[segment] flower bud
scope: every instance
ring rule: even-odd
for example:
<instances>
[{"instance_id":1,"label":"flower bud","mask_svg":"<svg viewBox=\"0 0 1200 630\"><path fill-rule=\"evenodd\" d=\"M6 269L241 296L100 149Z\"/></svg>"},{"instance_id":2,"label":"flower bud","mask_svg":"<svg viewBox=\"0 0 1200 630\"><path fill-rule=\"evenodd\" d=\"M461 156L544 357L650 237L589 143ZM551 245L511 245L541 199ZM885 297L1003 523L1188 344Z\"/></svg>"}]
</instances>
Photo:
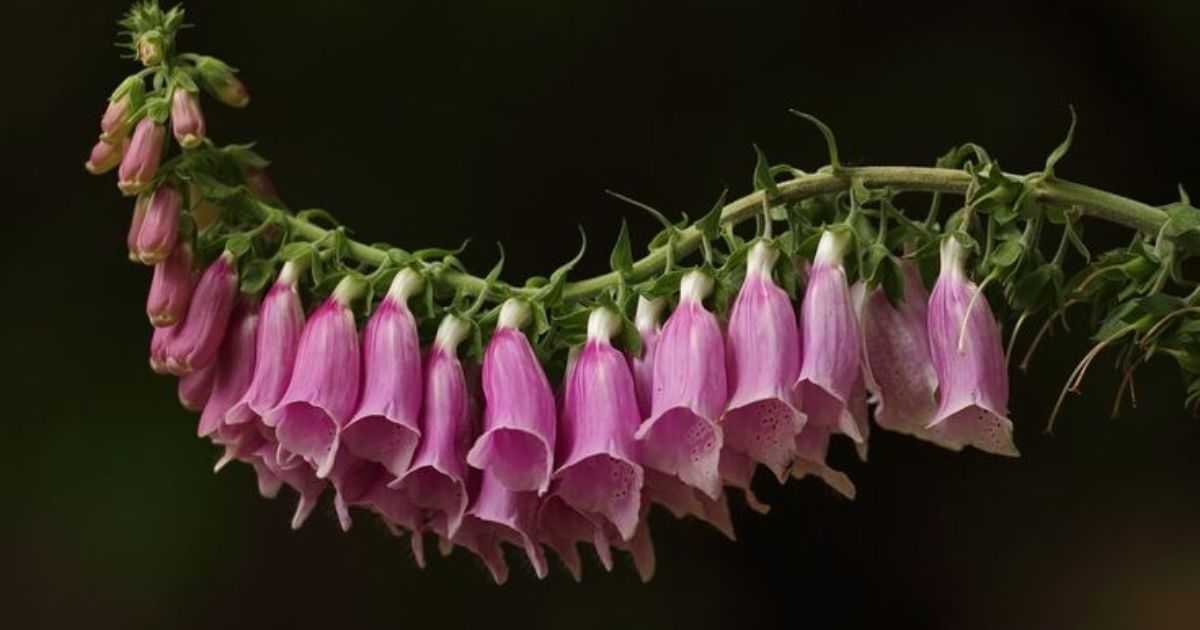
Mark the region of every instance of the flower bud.
<instances>
[{"instance_id":1,"label":"flower bud","mask_svg":"<svg viewBox=\"0 0 1200 630\"><path fill-rule=\"evenodd\" d=\"M176 331L175 327L154 327L149 352L149 364L153 372L157 374L166 374L170 373L167 353L169 344Z\"/></svg>"},{"instance_id":2,"label":"flower bud","mask_svg":"<svg viewBox=\"0 0 1200 630\"><path fill-rule=\"evenodd\" d=\"M142 191L157 174L165 140L165 128L147 117L140 120L137 124L128 148L125 152L118 173L118 186L125 195L132 195Z\"/></svg>"},{"instance_id":3,"label":"flower bud","mask_svg":"<svg viewBox=\"0 0 1200 630\"><path fill-rule=\"evenodd\" d=\"M263 169L251 167L246 167L243 172L246 184L250 191L261 197L268 198L278 198L278 193L272 181Z\"/></svg>"},{"instance_id":4,"label":"flower bud","mask_svg":"<svg viewBox=\"0 0 1200 630\"><path fill-rule=\"evenodd\" d=\"M164 57L165 45L165 39L161 32L153 29L142 34L137 43L137 55L139 60L145 66L149 67L161 63Z\"/></svg>"},{"instance_id":5,"label":"flower bud","mask_svg":"<svg viewBox=\"0 0 1200 630\"><path fill-rule=\"evenodd\" d=\"M233 255L226 251L210 265L197 283L184 321L171 328L173 332L167 348L168 365L173 374L186 374L209 365L217 356L238 292L238 279Z\"/></svg>"},{"instance_id":6,"label":"flower bud","mask_svg":"<svg viewBox=\"0 0 1200 630\"><path fill-rule=\"evenodd\" d=\"M136 199L130 225L127 234L127 244L128 256L131 261L139 262L138 249L138 239L142 225L144 221L149 199L149 195L139 195Z\"/></svg>"},{"instance_id":7,"label":"flower bud","mask_svg":"<svg viewBox=\"0 0 1200 630\"><path fill-rule=\"evenodd\" d=\"M249 103L249 96L243 84L235 75L233 69L223 62L213 57L203 56L196 61L196 68L205 87L216 99L229 106L237 108L243 107Z\"/></svg>"},{"instance_id":8,"label":"flower bud","mask_svg":"<svg viewBox=\"0 0 1200 630\"><path fill-rule=\"evenodd\" d=\"M128 118L132 110L132 96L128 91L117 98L109 102L100 122L101 134L100 138L106 142L117 143L128 135L130 125Z\"/></svg>"},{"instance_id":9,"label":"flower bud","mask_svg":"<svg viewBox=\"0 0 1200 630\"><path fill-rule=\"evenodd\" d=\"M140 260L146 264L157 264L167 259L178 239L178 229L183 197L174 186L162 185L156 189L150 197L145 216L139 231L137 242L137 252Z\"/></svg>"},{"instance_id":10,"label":"flower bud","mask_svg":"<svg viewBox=\"0 0 1200 630\"><path fill-rule=\"evenodd\" d=\"M194 286L193 261L192 249L189 243L182 243L174 249L169 257L156 265L147 300L146 311L152 325L159 327L171 326L182 320L186 314Z\"/></svg>"},{"instance_id":11,"label":"flower bud","mask_svg":"<svg viewBox=\"0 0 1200 630\"><path fill-rule=\"evenodd\" d=\"M94 175L99 175L110 171L121 163L126 144L123 139L114 140L112 144L101 138L92 148L88 159L85 163L85 170Z\"/></svg>"},{"instance_id":12,"label":"flower bud","mask_svg":"<svg viewBox=\"0 0 1200 630\"><path fill-rule=\"evenodd\" d=\"M703 492L716 501L722 494L719 461L723 440L721 428L717 424L726 402L727 390L724 342L720 326L713 314L706 310L702 301L712 289L714 280L702 272L693 271L682 278L679 304L664 327L654 356L652 413L639 427L635 437L643 444L645 466L676 476L684 483Z\"/></svg>"},{"instance_id":13,"label":"flower bud","mask_svg":"<svg viewBox=\"0 0 1200 630\"><path fill-rule=\"evenodd\" d=\"M180 146L184 148L193 148L201 144L205 136L205 122L199 102L198 95L185 89L177 87L174 91L172 96L171 117L173 133Z\"/></svg>"},{"instance_id":14,"label":"flower bud","mask_svg":"<svg viewBox=\"0 0 1200 630\"><path fill-rule=\"evenodd\" d=\"M544 494L548 488L553 462L556 416L555 399L546 376L528 340L519 328L531 317L528 304L516 299L510 299L502 306L497 327L488 346L483 360L484 432L476 441L468 455L468 462L472 467L489 470L498 482L515 491L533 491Z\"/></svg>"},{"instance_id":15,"label":"flower bud","mask_svg":"<svg viewBox=\"0 0 1200 630\"><path fill-rule=\"evenodd\" d=\"M179 379L177 391L180 403L185 409L195 412L201 412L205 407L212 391L214 377L217 370L217 364L215 363L204 368L183 376Z\"/></svg>"}]
</instances>

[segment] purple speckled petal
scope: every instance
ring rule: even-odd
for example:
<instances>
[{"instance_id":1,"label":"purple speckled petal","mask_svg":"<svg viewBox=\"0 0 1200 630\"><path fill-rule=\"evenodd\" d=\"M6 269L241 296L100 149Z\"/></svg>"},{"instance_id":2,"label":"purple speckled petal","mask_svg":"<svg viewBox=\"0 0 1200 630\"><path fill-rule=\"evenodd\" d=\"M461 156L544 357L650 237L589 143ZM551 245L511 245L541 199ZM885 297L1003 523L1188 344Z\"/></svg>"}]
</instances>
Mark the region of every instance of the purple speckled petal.
<instances>
[{"instance_id":1,"label":"purple speckled petal","mask_svg":"<svg viewBox=\"0 0 1200 630\"><path fill-rule=\"evenodd\" d=\"M234 257L226 251L209 266L197 284L184 321L170 328L171 333L164 349L166 366L173 374L182 375L209 365L217 357L238 293L238 280Z\"/></svg>"},{"instance_id":2,"label":"purple speckled petal","mask_svg":"<svg viewBox=\"0 0 1200 630\"><path fill-rule=\"evenodd\" d=\"M803 354L800 374L795 386L796 398L810 425L815 424L840 432L860 443L866 439L855 416L847 407L854 395L861 369L861 334L842 262L850 235L827 231L822 235L806 289L800 315L800 331L803 342Z\"/></svg>"},{"instance_id":3,"label":"purple speckled petal","mask_svg":"<svg viewBox=\"0 0 1200 630\"><path fill-rule=\"evenodd\" d=\"M355 456L382 464L396 477L407 471L418 443L422 385L420 343L415 319L407 307L407 300L421 289L422 281L420 275L407 268L397 274L389 291L364 328L362 351L362 395L355 415L342 431L341 440Z\"/></svg>"},{"instance_id":4,"label":"purple speckled petal","mask_svg":"<svg viewBox=\"0 0 1200 630\"><path fill-rule=\"evenodd\" d=\"M953 238L947 238L942 242L940 274L930 298L927 317L931 356L939 387L939 408L928 426L951 443L969 445L991 453L1009 456L1019 456L1012 439L1012 422L1007 418L1008 376L999 328L985 297L977 294L980 289L965 276L964 253L960 244Z\"/></svg>"},{"instance_id":5,"label":"purple speckled petal","mask_svg":"<svg viewBox=\"0 0 1200 630\"><path fill-rule=\"evenodd\" d=\"M278 406L268 413L266 424L275 426L281 448L302 458L315 467L317 476L323 479L331 472L337 452L339 430L349 419L357 400L361 364L358 337L353 313L348 306L357 289L350 278L346 278L334 293L309 319L302 333L289 386Z\"/></svg>"},{"instance_id":6,"label":"purple speckled petal","mask_svg":"<svg viewBox=\"0 0 1200 630\"><path fill-rule=\"evenodd\" d=\"M652 413L639 427L636 436L643 446L645 466L673 475L716 500L722 493L718 459L724 437L717 422L724 410L727 391L724 344L720 327L715 317L703 307L702 300L712 290L712 279L700 272L691 272L682 279L680 302L662 330L654 357Z\"/></svg>"},{"instance_id":7,"label":"purple speckled petal","mask_svg":"<svg viewBox=\"0 0 1200 630\"><path fill-rule=\"evenodd\" d=\"M468 462L472 467L489 470L498 481L514 491L536 491L540 494L547 492L552 468L555 439L556 411L553 392L532 348L520 328L529 318L529 306L512 298L502 308L496 330L486 350L483 362L483 389L485 401L483 433L475 442L468 454Z\"/></svg>"},{"instance_id":8,"label":"purple speckled petal","mask_svg":"<svg viewBox=\"0 0 1200 630\"><path fill-rule=\"evenodd\" d=\"M746 279L730 311L726 345L726 360L730 399L721 424L726 439L722 457L731 461L747 459L767 466L781 483L787 479L787 469L794 457L795 436L803 429L805 418L794 405L792 388L800 372L800 343L795 311L787 294L772 281L771 271L778 254L768 243L759 241L749 253ZM735 455L724 456L724 451L732 451Z\"/></svg>"}]
</instances>

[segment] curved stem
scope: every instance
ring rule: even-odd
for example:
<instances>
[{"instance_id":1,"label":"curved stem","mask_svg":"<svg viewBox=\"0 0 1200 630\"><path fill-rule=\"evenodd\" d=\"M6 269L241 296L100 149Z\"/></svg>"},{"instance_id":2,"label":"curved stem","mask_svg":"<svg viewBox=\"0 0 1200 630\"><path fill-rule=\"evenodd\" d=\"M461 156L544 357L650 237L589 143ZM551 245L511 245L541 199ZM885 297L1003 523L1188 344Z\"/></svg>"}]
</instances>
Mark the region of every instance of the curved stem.
<instances>
[{"instance_id":1,"label":"curved stem","mask_svg":"<svg viewBox=\"0 0 1200 630\"><path fill-rule=\"evenodd\" d=\"M889 188L897 192L926 192L963 195L973 179L969 173L960 170L929 167L875 166L871 167L843 167L834 172L826 171L799 175L795 178L778 184L779 195L774 201L795 201L848 189L855 178L870 188ZM1120 224L1147 234L1156 235L1168 218L1164 211L1131 199L1083 185L1055 178L1032 176L1028 180L1038 200L1054 204L1079 207L1085 215ZM655 249L634 264L630 280L637 281L649 277L663 269L669 259L677 259L697 249L702 243L702 234L695 225L679 231L669 244ZM583 300L616 286L622 280L617 272L611 272L566 284L562 295L567 300ZM720 223L733 225L756 216L765 200L765 191L758 191L728 203L722 210ZM488 290L487 283L481 278L454 270L443 270L439 276L440 280L470 295L477 295ZM389 257L384 250L348 239L349 254L365 263L382 265ZM306 240L315 241L325 237L329 231L297 217L289 215L288 220L294 234ZM501 288L492 290L493 296L521 294L528 290L498 283ZM1200 250L1200 243L1190 239L1180 244L1188 250Z\"/></svg>"}]
</instances>

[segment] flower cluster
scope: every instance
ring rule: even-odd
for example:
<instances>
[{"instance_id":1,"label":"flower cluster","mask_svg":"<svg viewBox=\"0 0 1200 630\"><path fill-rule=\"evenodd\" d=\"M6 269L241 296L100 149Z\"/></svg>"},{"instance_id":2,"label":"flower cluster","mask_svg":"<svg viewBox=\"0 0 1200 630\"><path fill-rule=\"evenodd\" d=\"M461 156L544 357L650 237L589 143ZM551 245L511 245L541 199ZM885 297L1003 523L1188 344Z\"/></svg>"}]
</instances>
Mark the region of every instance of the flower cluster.
<instances>
[{"instance_id":1,"label":"flower cluster","mask_svg":"<svg viewBox=\"0 0 1200 630\"><path fill-rule=\"evenodd\" d=\"M95 174L118 168L118 189L136 197L127 239L129 259L155 267L145 309L151 325L150 367L177 377L180 404L200 414L197 433L220 448L215 469L240 461L255 470L261 495L272 498L286 485L299 496L291 526L300 528L324 494L330 493L341 528L350 529L355 510L376 514L394 533L409 535L416 562L425 565L425 538L434 537L444 553L461 546L480 557L498 583L508 578L504 544L522 549L538 578L547 575L546 548L579 580L582 570L578 544L591 545L602 565L611 570L614 549L629 552L642 579L650 579L655 563L647 516L656 504L678 518L693 517L734 538L728 495L733 488L759 513L769 509L752 491L760 465L780 483L811 476L849 499L857 494L851 478L828 462L829 448L852 445L866 461L871 423L951 449L1017 456L1008 415L1008 358L1023 321L1047 313L1022 365L1071 304L1090 304L1098 315L1095 346L1070 378L1073 391L1098 352L1121 341L1126 390L1134 368L1154 353L1171 356L1185 369L1191 403L1200 403L1200 288L1183 298L1164 293L1188 252L1200 249L1200 213L1185 200L1160 210L1053 177L1071 136L1051 155L1044 172L1021 178L1004 174L981 148L969 144L946 155L935 169L842 166L829 128L808 116L827 137L831 165L813 174L758 157L754 194L726 205L723 198L695 223L674 223L644 205L665 226L636 263L624 226L610 258L611 274L567 283L575 261L520 286L499 281L500 263L484 279L470 275L449 249L416 250L355 242L322 210L289 210L264 171L268 163L244 145L216 146L208 137L199 92L235 108L247 104L247 91L228 64L212 57L173 51L183 10L162 11L152 2L136 5L124 22L132 55L145 66L114 91L86 168ZM1092 258L1079 237L1080 209L1099 208L1143 231L1130 246ZM893 206L894 186L936 193L926 221L914 222ZM967 203L939 225L939 194L963 192ZM1048 225L1062 226L1053 259L1043 256L1039 242ZM1067 282L1061 268L1070 244L1087 263ZM1017 314L1005 350L999 322ZM758 225L752 236L733 228L749 217ZM692 253L703 254L697 266L680 265Z\"/></svg>"}]
</instances>

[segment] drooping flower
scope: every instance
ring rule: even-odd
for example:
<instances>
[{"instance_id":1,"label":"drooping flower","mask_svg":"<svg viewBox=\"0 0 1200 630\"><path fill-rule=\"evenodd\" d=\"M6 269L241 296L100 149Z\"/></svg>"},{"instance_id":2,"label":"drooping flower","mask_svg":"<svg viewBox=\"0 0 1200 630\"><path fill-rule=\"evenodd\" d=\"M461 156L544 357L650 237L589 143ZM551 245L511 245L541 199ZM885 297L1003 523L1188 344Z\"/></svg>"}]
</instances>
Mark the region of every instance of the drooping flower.
<instances>
[{"instance_id":1,"label":"drooping flower","mask_svg":"<svg viewBox=\"0 0 1200 630\"><path fill-rule=\"evenodd\" d=\"M648 417L652 408L654 359L661 332L660 322L665 303L664 297L650 299L639 295L635 316L635 326L638 330L641 343L641 356L629 356L631 371L634 379L639 409L643 418Z\"/></svg>"},{"instance_id":2,"label":"drooping flower","mask_svg":"<svg viewBox=\"0 0 1200 630\"><path fill-rule=\"evenodd\" d=\"M302 270L297 263L289 262L284 264L276 280L263 301L255 347L255 361L252 379L243 397L227 412L226 422L233 424L256 422L265 423L264 417L282 398L289 384L305 319L297 284Z\"/></svg>"},{"instance_id":3,"label":"drooping flower","mask_svg":"<svg viewBox=\"0 0 1200 630\"><path fill-rule=\"evenodd\" d=\"M875 420L882 428L916 436L951 448L956 448L937 432L926 428L937 410L937 378L931 358L927 328L927 308L928 294L921 279L919 269L912 260L901 261L901 268L904 275L904 289L902 301L897 305L892 305L882 287L868 291L861 285L853 288L862 293L859 311L863 335L866 382L875 402Z\"/></svg>"},{"instance_id":4,"label":"drooping flower","mask_svg":"<svg viewBox=\"0 0 1200 630\"><path fill-rule=\"evenodd\" d=\"M101 132L100 139L106 143L117 144L128 135L130 125L128 118L132 108L132 94L126 91L115 99L110 100L102 117L100 124Z\"/></svg>"},{"instance_id":5,"label":"drooping flower","mask_svg":"<svg viewBox=\"0 0 1200 630\"><path fill-rule=\"evenodd\" d=\"M195 66L200 75L202 85L218 100L226 105L237 108L243 107L249 103L249 96L243 84L234 74L233 69L223 62L213 57L201 56L196 59Z\"/></svg>"},{"instance_id":6,"label":"drooping flower","mask_svg":"<svg viewBox=\"0 0 1200 630\"><path fill-rule=\"evenodd\" d=\"M654 359L652 413L639 427L636 436L643 446L645 466L676 476L685 483L716 499L721 495L719 456L723 443L721 430L717 422L724 409L727 393L724 345L720 326L714 316L704 308L702 301L712 289L713 280L698 270L684 276L681 282L680 302L662 330Z\"/></svg>"},{"instance_id":7,"label":"drooping flower","mask_svg":"<svg viewBox=\"0 0 1200 630\"><path fill-rule=\"evenodd\" d=\"M126 145L125 139L118 139L111 142L106 141L102 138L94 144L84 165L86 170L93 175L98 175L106 173L117 167L122 161Z\"/></svg>"},{"instance_id":8,"label":"drooping flower","mask_svg":"<svg viewBox=\"0 0 1200 630\"><path fill-rule=\"evenodd\" d=\"M489 343L483 360L484 432L475 442L468 454L468 462L472 467L489 470L497 481L515 491L536 491L540 494L545 493L549 484L555 445L556 410L554 396L543 370L527 339L520 329L531 317L529 306L521 300L510 299L502 306L496 330Z\"/></svg>"},{"instance_id":9,"label":"drooping flower","mask_svg":"<svg viewBox=\"0 0 1200 630\"><path fill-rule=\"evenodd\" d=\"M204 117L201 110L198 95L183 88L176 88L172 94L171 119L174 137L182 148L193 148L199 145L204 139L206 130Z\"/></svg>"},{"instance_id":10,"label":"drooping flower","mask_svg":"<svg viewBox=\"0 0 1200 630\"><path fill-rule=\"evenodd\" d=\"M314 312L305 325L299 344L289 385L281 401L266 417L266 425L275 427L281 450L301 457L315 468L317 477L326 478L332 469L337 452L339 431L349 419L356 403L360 381L360 352L358 336L350 303L362 290L361 281L348 275L340 283L325 303Z\"/></svg>"},{"instance_id":11,"label":"drooping flower","mask_svg":"<svg viewBox=\"0 0 1200 630\"><path fill-rule=\"evenodd\" d=\"M177 392L180 403L185 409L195 412L202 412L211 394L217 363L214 363L204 368L183 376L179 379Z\"/></svg>"},{"instance_id":12,"label":"drooping flower","mask_svg":"<svg viewBox=\"0 0 1200 630\"><path fill-rule=\"evenodd\" d=\"M207 366L217 357L238 292L238 281L234 257L228 250L211 263L198 282L189 305L187 315L182 322L174 326L165 350L167 366L172 373L182 375Z\"/></svg>"},{"instance_id":13,"label":"drooping flower","mask_svg":"<svg viewBox=\"0 0 1200 630\"><path fill-rule=\"evenodd\" d=\"M158 171L165 140L165 128L148 117L144 117L136 124L131 141L120 163L118 174L118 186L125 195L132 195L141 192L154 178Z\"/></svg>"},{"instance_id":14,"label":"drooping flower","mask_svg":"<svg viewBox=\"0 0 1200 630\"><path fill-rule=\"evenodd\" d=\"M471 493L473 500L453 541L466 547L481 557L491 570L497 583L502 583L507 573L499 547L502 542L523 548L538 577L543 579L548 573L548 568L542 548L533 537L536 525L536 515L539 503L537 493L533 491L515 491L506 486L491 469L483 469L477 473L477 491Z\"/></svg>"},{"instance_id":15,"label":"drooping flower","mask_svg":"<svg viewBox=\"0 0 1200 630\"><path fill-rule=\"evenodd\" d=\"M177 327L154 327L150 343L148 363L152 371L158 374L166 374L170 373L168 358L168 347L171 339L174 335Z\"/></svg>"},{"instance_id":16,"label":"drooping flower","mask_svg":"<svg viewBox=\"0 0 1200 630\"><path fill-rule=\"evenodd\" d=\"M406 267L396 275L388 292L364 328L362 339L362 393L354 416L342 431L341 439L350 452L360 458L381 464L394 476L400 476L408 470L420 435L419 420L422 392L421 353L416 321L407 305L407 300L421 290L423 283L420 274Z\"/></svg>"},{"instance_id":17,"label":"drooping flower","mask_svg":"<svg viewBox=\"0 0 1200 630\"><path fill-rule=\"evenodd\" d=\"M378 463L360 458L346 449L345 443L341 443L329 478L335 490L334 506L342 531L349 531L352 525L350 507L363 507L381 516L386 524L395 531L418 528L419 510L409 502L406 493L388 486L394 478L386 468Z\"/></svg>"},{"instance_id":18,"label":"drooping flower","mask_svg":"<svg viewBox=\"0 0 1200 630\"><path fill-rule=\"evenodd\" d=\"M746 278L730 312L727 333L726 355L730 400L721 424L724 433L726 450L733 453L722 457L741 455L750 460L752 469L755 462L767 466L782 483L787 477L787 469L795 455L795 437L803 427L805 418L793 403L793 386L800 372L800 344L795 312L788 294L775 284L770 273L779 253L765 241L759 241L749 252Z\"/></svg>"},{"instance_id":19,"label":"drooping flower","mask_svg":"<svg viewBox=\"0 0 1200 630\"><path fill-rule=\"evenodd\" d=\"M258 299L247 294L242 294L229 320L229 331L225 335L215 367L211 392L201 416L197 433L201 438L213 435L224 422L227 411L243 396L251 380L255 358L255 341L259 320Z\"/></svg>"},{"instance_id":20,"label":"drooping flower","mask_svg":"<svg viewBox=\"0 0 1200 630\"><path fill-rule=\"evenodd\" d=\"M854 499L856 495L856 488L847 475L830 467L826 462L826 457L832 428L808 422L796 439L797 456L791 469L792 476L800 480L810 474L819 478L835 490L847 498Z\"/></svg>"},{"instance_id":21,"label":"drooping flower","mask_svg":"<svg viewBox=\"0 0 1200 630\"><path fill-rule=\"evenodd\" d=\"M801 309L799 329L803 348L800 375L795 385L796 397L801 410L807 415L807 423L845 434L861 445L866 439L865 418L856 417L849 405L863 385L861 377L861 334L842 261L850 238L849 234L827 231L821 237L808 281Z\"/></svg>"},{"instance_id":22,"label":"drooping flower","mask_svg":"<svg viewBox=\"0 0 1200 630\"><path fill-rule=\"evenodd\" d=\"M956 239L952 237L944 240L941 246L941 270L929 301L927 320L933 366L938 379L939 399L937 411L928 426L952 443L972 446L991 453L1010 456L1019 456L1012 439L1012 423L1007 417L1008 377L999 328L985 297L980 294L980 290L967 276L964 269L965 253Z\"/></svg>"},{"instance_id":23,"label":"drooping flower","mask_svg":"<svg viewBox=\"0 0 1200 630\"><path fill-rule=\"evenodd\" d=\"M470 446L471 432L467 386L463 368L456 355L457 348L470 332L469 323L454 315L447 315L442 321L426 360L419 444L409 470L390 484L406 493L411 503L424 512L422 520L445 537L455 537L468 507L467 485L468 473L466 455Z\"/></svg>"},{"instance_id":24,"label":"drooping flower","mask_svg":"<svg viewBox=\"0 0 1200 630\"><path fill-rule=\"evenodd\" d=\"M171 254L163 261L155 265L153 276L147 299L146 311L151 324L157 327L171 326L182 320L186 315L195 282L192 249L189 243L182 243L173 248Z\"/></svg>"},{"instance_id":25,"label":"drooping flower","mask_svg":"<svg viewBox=\"0 0 1200 630\"><path fill-rule=\"evenodd\" d=\"M554 474L551 492L582 513L599 517L616 528L623 540L632 539L637 526L641 502L642 474L639 446L634 437L640 422L634 382L625 359L610 343L610 339L621 327L620 317L602 306L589 315L587 341L571 369L564 391L560 428L560 463Z\"/></svg>"},{"instance_id":26,"label":"drooping flower","mask_svg":"<svg viewBox=\"0 0 1200 630\"><path fill-rule=\"evenodd\" d=\"M138 250L138 240L140 233L141 227L144 222L146 212L149 200L149 195L138 195L136 199L132 216L127 234L127 246L129 259L132 261L139 261Z\"/></svg>"},{"instance_id":27,"label":"drooping flower","mask_svg":"<svg viewBox=\"0 0 1200 630\"><path fill-rule=\"evenodd\" d=\"M179 219L182 207L182 196L175 187L163 184L157 188L150 197L145 215L138 235L137 246L138 256L143 263L151 265L161 262L167 258L178 240Z\"/></svg>"}]
</instances>

